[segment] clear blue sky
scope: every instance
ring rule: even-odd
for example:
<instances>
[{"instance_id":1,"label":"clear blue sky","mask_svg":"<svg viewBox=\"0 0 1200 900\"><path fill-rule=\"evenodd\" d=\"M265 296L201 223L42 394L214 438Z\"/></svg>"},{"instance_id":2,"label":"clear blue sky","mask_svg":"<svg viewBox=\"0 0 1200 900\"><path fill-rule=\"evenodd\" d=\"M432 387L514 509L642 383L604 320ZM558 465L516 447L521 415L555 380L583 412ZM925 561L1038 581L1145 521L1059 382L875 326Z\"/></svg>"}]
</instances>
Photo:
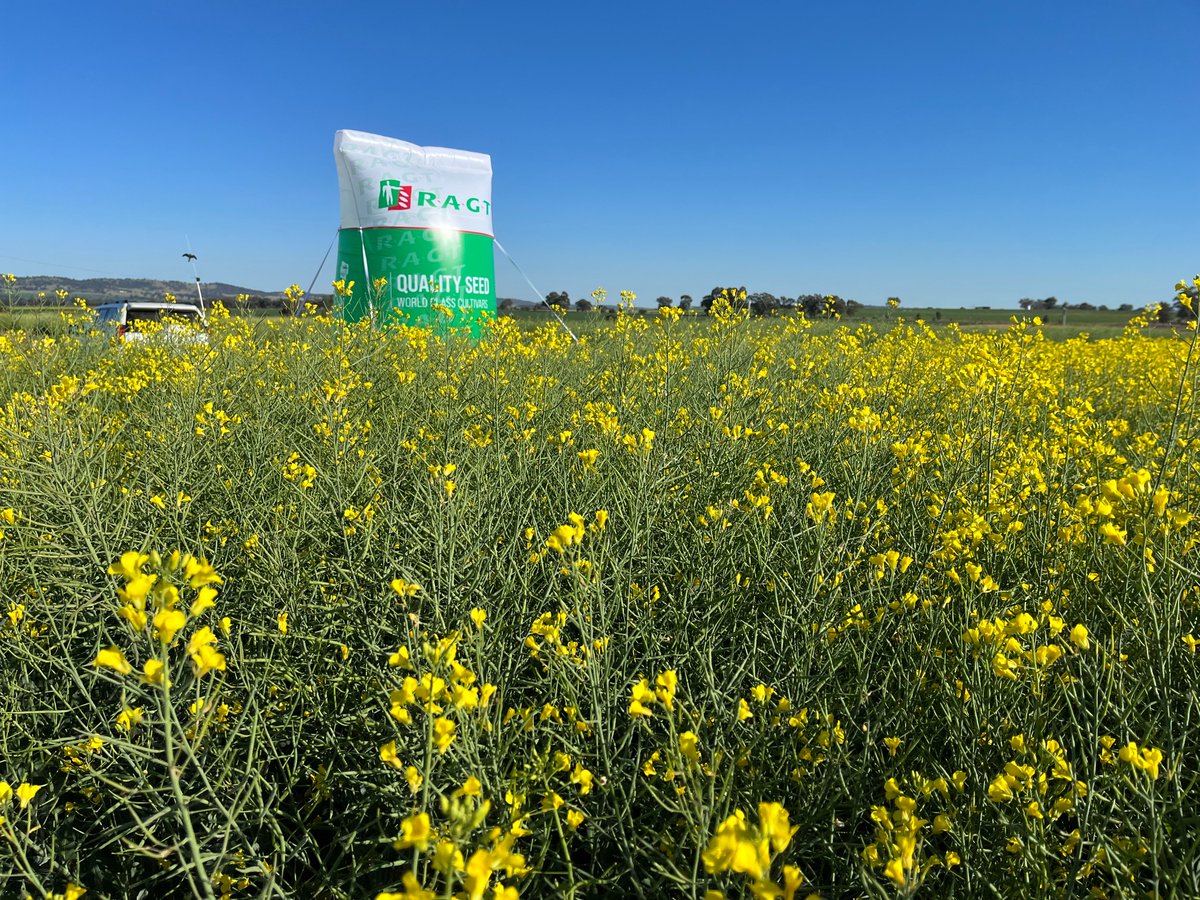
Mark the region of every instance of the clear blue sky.
<instances>
[{"instance_id":1,"label":"clear blue sky","mask_svg":"<svg viewBox=\"0 0 1200 900\"><path fill-rule=\"evenodd\" d=\"M332 134L343 127L492 154L495 233L542 290L632 289L645 301L732 284L789 295L819 291L876 303L897 294L909 305L1013 306L1024 296L1113 304L1168 298L1175 280L1200 270L1198 0L1155 2L922 2L601 4L138 2L7 3L0 71L0 271L85 277L96 274L191 279L181 254L189 237L203 277L268 290L310 281L339 223ZM529 291L498 255L499 294L528 297Z\"/></svg>"}]
</instances>

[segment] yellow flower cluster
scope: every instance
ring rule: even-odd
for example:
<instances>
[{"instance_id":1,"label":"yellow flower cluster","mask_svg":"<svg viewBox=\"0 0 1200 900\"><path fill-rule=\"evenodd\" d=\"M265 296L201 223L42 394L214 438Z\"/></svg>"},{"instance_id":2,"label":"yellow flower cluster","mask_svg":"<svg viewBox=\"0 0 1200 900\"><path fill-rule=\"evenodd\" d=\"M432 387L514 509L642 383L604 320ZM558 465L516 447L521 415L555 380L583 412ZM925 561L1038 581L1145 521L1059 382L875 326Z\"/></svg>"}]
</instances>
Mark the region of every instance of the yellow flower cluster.
<instances>
[{"instance_id":1,"label":"yellow flower cluster","mask_svg":"<svg viewBox=\"0 0 1200 900\"><path fill-rule=\"evenodd\" d=\"M568 515L568 522L557 526L545 540L540 550L531 554L529 560L533 565L544 559L550 550L561 556L565 555L570 548L581 546L588 535L603 532L607 526L609 515L607 510L601 509L595 512L593 520L590 524L583 516L573 512Z\"/></svg>"},{"instance_id":2,"label":"yellow flower cluster","mask_svg":"<svg viewBox=\"0 0 1200 900\"><path fill-rule=\"evenodd\" d=\"M628 710L631 716L641 718L649 718L654 715L652 707L657 702L667 711L673 711L678 681L676 670L667 670L656 676L653 689L648 679L643 677L632 687Z\"/></svg>"},{"instance_id":3,"label":"yellow flower cluster","mask_svg":"<svg viewBox=\"0 0 1200 900\"><path fill-rule=\"evenodd\" d=\"M1135 742L1131 741L1119 750L1119 759L1129 765L1135 770L1147 773L1152 780L1156 780L1159 776L1159 767L1164 759L1161 749L1148 747L1140 748Z\"/></svg>"},{"instance_id":4,"label":"yellow flower cluster","mask_svg":"<svg viewBox=\"0 0 1200 900\"><path fill-rule=\"evenodd\" d=\"M295 483L304 490L312 489L317 477L317 471L314 466L302 460L299 452L293 452L288 457L282 471L282 475L285 480Z\"/></svg>"},{"instance_id":5,"label":"yellow flower cluster","mask_svg":"<svg viewBox=\"0 0 1200 900\"><path fill-rule=\"evenodd\" d=\"M525 857L514 849L516 841L527 832L521 825L523 817L517 815L507 829L485 826L492 807L491 800L483 799L479 782L472 776L463 787L441 801L442 823L436 828L429 813L424 811L411 814L401 822L401 835L392 843L396 850L410 850L427 857L436 878L442 881L447 896L459 885L461 892L454 895L476 900L482 900L490 888L490 897L502 900L515 900L519 895L516 887L501 880L519 878L528 873ZM403 891L386 891L376 894L376 900L395 900L399 898L433 900L439 892L425 889L413 870L402 874Z\"/></svg>"},{"instance_id":6,"label":"yellow flower cluster","mask_svg":"<svg viewBox=\"0 0 1200 900\"><path fill-rule=\"evenodd\" d=\"M176 635L214 606L221 577L208 562L176 551L164 560L157 552L145 553L128 551L107 572L123 579L124 584L116 591L121 604L117 612L136 636L145 636L148 628L163 650L173 644ZM218 639L209 626L200 626L191 634L186 647L197 679L213 671L226 671L226 657L217 649ZM122 650L115 645L98 652L93 664L126 675L133 671ZM146 658L141 676L147 683L165 685L167 677L165 657L161 652ZM181 588L194 592L190 605L185 613Z\"/></svg>"},{"instance_id":7,"label":"yellow flower cluster","mask_svg":"<svg viewBox=\"0 0 1200 900\"><path fill-rule=\"evenodd\" d=\"M466 714L486 709L498 688L489 682L477 686L477 676L457 659L461 634L454 632L440 639L422 640L422 655L414 659L407 646L401 646L388 660L388 666L412 673L404 676L400 686L390 691L390 716L399 724L410 727L414 722L413 709L423 711L428 720L430 741L439 753L445 753L455 741L458 729L456 719ZM381 758L395 769L404 768L396 755L395 743L391 742L381 750Z\"/></svg>"},{"instance_id":8,"label":"yellow flower cluster","mask_svg":"<svg viewBox=\"0 0 1200 900\"><path fill-rule=\"evenodd\" d=\"M561 610L555 613L547 612L539 615L531 625L524 644L533 659L546 661L558 660L570 663L578 667L585 666L591 658L605 650L609 643L609 637L601 637L593 639L590 645L580 640L564 640L563 630L567 625L567 613Z\"/></svg>"},{"instance_id":9,"label":"yellow flower cluster","mask_svg":"<svg viewBox=\"0 0 1200 900\"><path fill-rule=\"evenodd\" d=\"M763 802L758 805L758 825L750 823L742 810L738 809L720 824L701 855L705 868L711 875L730 872L746 875L751 879L750 891L757 897L782 897L791 900L805 880L800 869L793 865L782 865L782 887L771 880L771 871L774 860L787 849L798 828L791 824L788 811L779 803ZM720 892L710 891L708 897L724 896Z\"/></svg>"},{"instance_id":10,"label":"yellow flower cluster","mask_svg":"<svg viewBox=\"0 0 1200 900\"><path fill-rule=\"evenodd\" d=\"M993 654L991 662L993 672L999 678L1016 681L1022 675L1043 676L1064 654L1063 645L1055 642L1037 643L1037 633L1044 628L1050 638L1062 635L1066 627L1065 621L1051 612L1053 605L1047 602L1038 618L1020 609L1011 610L1008 615L982 619L963 633L963 641L976 647L989 647ZM1090 647L1089 631L1084 624L1078 622L1066 635L1071 650L1084 651ZM1030 637L1032 645L1027 647L1020 639Z\"/></svg>"}]
</instances>

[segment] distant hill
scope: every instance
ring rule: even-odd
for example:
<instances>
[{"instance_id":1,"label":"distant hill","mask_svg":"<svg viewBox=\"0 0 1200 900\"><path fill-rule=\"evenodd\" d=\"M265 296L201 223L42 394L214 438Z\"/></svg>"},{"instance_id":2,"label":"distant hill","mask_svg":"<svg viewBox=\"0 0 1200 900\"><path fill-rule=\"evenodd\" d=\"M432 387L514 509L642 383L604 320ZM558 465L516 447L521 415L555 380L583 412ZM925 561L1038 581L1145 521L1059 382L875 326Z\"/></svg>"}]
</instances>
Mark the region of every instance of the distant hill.
<instances>
[{"instance_id":1,"label":"distant hill","mask_svg":"<svg viewBox=\"0 0 1200 900\"><path fill-rule=\"evenodd\" d=\"M184 302L195 299L195 282L131 278L100 278L78 279L54 275L19 276L16 285L20 302L33 305L59 305L57 292L64 289L67 293L67 303L81 297L91 305L124 300L161 300L168 291ZM231 300L240 294L250 295L253 305L273 305L284 299L283 291L268 292L220 282L201 282L201 288L206 302L218 299Z\"/></svg>"},{"instance_id":2,"label":"distant hill","mask_svg":"<svg viewBox=\"0 0 1200 900\"><path fill-rule=\"evenodd\" d=\"M54 275L19 276L16 285L18 305L57 306L82 298L91 306L124 300L147 301L161 301L166 293L171 293L181 302L196 301L195 282L131 278L100 278L78 279ZM244 305L250 308L277 308L285 301L284 291L269 292L222 282L200 282L206 304L220 299L233 308L236 296L246 295L250 298ZM512 298L497 298L498 305L509 299L512 310L528 310L543 307L541 302ZM332 302L332 295L316 293L305 299L327 308ZM61 290L68 292L65 301L60 301L56 293Z\"/></svg>"}]
</instances>

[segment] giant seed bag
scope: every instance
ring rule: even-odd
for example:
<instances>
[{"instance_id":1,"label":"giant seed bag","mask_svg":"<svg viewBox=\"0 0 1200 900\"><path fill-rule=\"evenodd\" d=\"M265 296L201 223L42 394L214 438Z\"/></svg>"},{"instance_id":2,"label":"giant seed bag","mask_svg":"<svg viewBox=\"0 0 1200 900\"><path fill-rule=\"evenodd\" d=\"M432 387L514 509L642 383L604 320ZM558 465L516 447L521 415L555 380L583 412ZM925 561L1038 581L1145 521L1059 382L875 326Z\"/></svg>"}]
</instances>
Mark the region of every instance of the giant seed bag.
<instances>
[{"instance_id":1,"label":"giant seed bag","mask_svg":"<svg viewBox=\"0 0 1200 900\"><path fill-rule=\"evenodd\" d=\"M482 317L495 314L493 239L491 220L491 163L489 155L437 147L420 147L407 142L358 131L340 130L335 133L334 151L340 186L340 226L338 240L337 279L354 282L353 292L342 301L342 316L353 323L369 316L378 323L439 324L468 328L477 335ZM449 308L450 316L437 307Z\"/></svg>"}]
</instances>

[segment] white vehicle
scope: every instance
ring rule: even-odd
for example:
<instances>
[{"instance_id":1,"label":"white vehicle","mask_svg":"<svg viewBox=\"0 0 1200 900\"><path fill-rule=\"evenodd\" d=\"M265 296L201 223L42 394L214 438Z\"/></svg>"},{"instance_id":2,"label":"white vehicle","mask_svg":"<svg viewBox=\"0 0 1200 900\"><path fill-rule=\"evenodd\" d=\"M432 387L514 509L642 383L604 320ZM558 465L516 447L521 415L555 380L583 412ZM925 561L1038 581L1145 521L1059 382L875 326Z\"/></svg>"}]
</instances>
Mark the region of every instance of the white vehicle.
<instances>
[{"instance_id":1,"label":"white vehicle","mask_svg":"<svg viewBox=\"0 0 1200 900\"><path fill-rule=\"evenodd\" d=\"M96 322L99 327L108 331L117 339L123 341L141 341L158 334L170 340L192 343L207 343L205 316L199 307L191 303L164 302L124 301L117 303L107 303L95 307L97 317Z\"/></svg>"}]
</instances>

